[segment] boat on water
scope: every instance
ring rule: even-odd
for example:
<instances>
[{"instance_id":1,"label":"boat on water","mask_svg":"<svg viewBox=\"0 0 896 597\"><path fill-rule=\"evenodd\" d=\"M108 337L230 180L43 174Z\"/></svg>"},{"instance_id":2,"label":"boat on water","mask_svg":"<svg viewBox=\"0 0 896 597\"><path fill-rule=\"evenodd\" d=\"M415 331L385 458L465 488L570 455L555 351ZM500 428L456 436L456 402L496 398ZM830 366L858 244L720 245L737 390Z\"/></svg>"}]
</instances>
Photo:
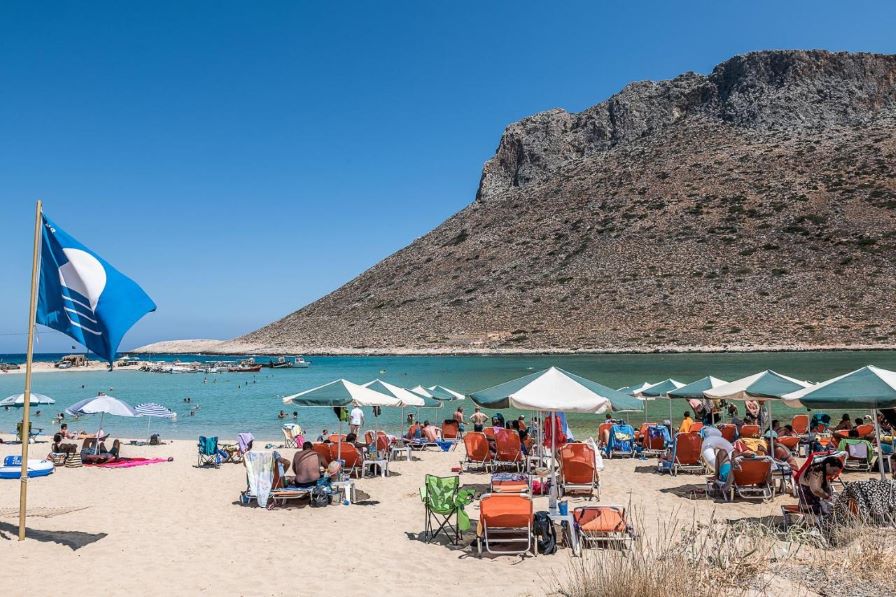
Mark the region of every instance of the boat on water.
<instances>
[{"instance_id":1,"label":"boat on water","mask_svg":"<svg viewBox=\"0 0 896 597\"><path fill-rule=\"evenodd\" d=\"M271 358L268 362L264 364L265 367L274 368L307 368L311 364L301 356L297 356L290 359L289 357L282 356L274 358Z\"/></svg>"},{"instance_id":2,"label":"boat on water","mask_svg":"<svg viewBox=\"0 0 896 597\"><path fill-rule=\"evenodd\" d=\"M238 365L228 367L228 372L258 372L262 369L262 365L255 362L254 358L250 358L242 361L237 364Z\"/></svg>"}]
</instances>

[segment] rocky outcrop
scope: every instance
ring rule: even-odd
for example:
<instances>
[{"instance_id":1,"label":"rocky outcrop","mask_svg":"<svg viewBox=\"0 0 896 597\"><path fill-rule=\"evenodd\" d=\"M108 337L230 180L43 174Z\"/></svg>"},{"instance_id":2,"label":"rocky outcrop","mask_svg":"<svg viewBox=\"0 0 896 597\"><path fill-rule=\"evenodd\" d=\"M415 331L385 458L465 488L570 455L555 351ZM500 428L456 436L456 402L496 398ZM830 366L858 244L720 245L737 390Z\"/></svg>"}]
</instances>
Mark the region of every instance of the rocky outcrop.
<instances>
[{"instance_id":1,"label":"rocky outcrop","mask_svg":"<svg viewBox=\"0 0 896 597\"><path fill-rule=\"evenodd\" d=\"M546 179L571 162L648 135L657 135L685 118L700 117L730 123L760 131L798 131L866 123L882 110L892 109L896 95L896 56L808 51L754 53L733 58L719 65L707 76L689 72L670 81L633 83L608 100L578 114L558 109L538 114L511 125L506 129L494 158L485 164L477 198L480 202L500 197L511 187L521 187Z\"/></svg>"},{"instance_id":2,"label":"rocky outcrop","mask_svg":"<svg viewBox=\"0 0 896 597\"><path fill-rule=\"evenodd\" d=\"M890 308L896 281L896 56L783 51L755 53L730 59L705 76L689 73L669 81L636 83L604 102L577 114L555 109L508 126L494 157L485 165L476 201L425 236L318 301L231 344L243 351L302 352L502 350L664 350L688 347L882 346L896 344L896 316Z\"/></svg>"}]
</instances>

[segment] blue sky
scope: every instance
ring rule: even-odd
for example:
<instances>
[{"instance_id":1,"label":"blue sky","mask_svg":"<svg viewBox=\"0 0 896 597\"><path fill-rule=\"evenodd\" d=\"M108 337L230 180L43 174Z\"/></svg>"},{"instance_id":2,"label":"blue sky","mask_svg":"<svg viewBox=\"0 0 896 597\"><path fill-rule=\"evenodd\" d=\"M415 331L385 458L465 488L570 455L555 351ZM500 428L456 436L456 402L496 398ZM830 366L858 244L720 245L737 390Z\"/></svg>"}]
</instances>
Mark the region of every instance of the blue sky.
<instances>
[{"instance_id":1,"label":"blue sky","mask_svg":"<svg viewBox=\"0 0 896 597\"><path fill-rule=\"evenodd\" d=\"M330 291L429 230L473 200L483 162L493 154L505 125L530 114L559 106L576 112L602 100L633 80L669 78L688 70L704 73L733 54L769 48L816 48L893 53L896 48L896 6L887 2L624 2L345 2L36 2L11 0L0 4L0 255L3 259L0 301L0 352L24 350L34 200L44 199L49 217L144 286L159 306L126 336L122 349L159 339L237 336L284 315ZM46 331L36 350L65 350L72 342Z\"/></svg>"}]
</instances>

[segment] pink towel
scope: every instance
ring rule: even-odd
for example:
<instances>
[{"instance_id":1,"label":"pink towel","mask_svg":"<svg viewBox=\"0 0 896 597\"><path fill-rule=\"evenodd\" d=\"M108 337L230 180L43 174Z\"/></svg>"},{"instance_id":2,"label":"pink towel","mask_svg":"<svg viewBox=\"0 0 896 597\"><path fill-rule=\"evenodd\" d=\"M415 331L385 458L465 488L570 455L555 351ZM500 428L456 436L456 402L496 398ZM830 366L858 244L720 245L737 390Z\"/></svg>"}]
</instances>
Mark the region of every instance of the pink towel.
<instances>
[{"instance_id":1,"label":"pink towel","mask_svg":"<svg viewBox=\"0 0 896 597\"><path fill-rule=\"evenodd\" d=\"M120 458L120 459L107 463L92 465L84 465L87 466L93 466L107 468L128 468L165 462L169 462L167 458Z\"/></svg>"}]
</instances>

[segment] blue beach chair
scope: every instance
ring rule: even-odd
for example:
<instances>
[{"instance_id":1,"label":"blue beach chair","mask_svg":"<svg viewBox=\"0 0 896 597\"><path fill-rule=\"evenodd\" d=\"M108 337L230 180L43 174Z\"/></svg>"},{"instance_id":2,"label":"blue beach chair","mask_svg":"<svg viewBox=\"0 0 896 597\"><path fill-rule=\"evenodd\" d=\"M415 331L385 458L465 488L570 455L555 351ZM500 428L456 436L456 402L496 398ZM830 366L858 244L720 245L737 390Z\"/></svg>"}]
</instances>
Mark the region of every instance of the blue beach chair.
<instances>
[{"instance_id":1,"label":"blue beach chair","mask_svg":"<svg viewBox=\"0 0 896 597\"><path fill-rule=\"evenodd\" d=\"M217 436L208 437L200 436L198 443L198 466L212 465L218 467L220 460L218 452L218 440Z\"/></svg>"},{"instance_id":2,"label":"blue beach chair","mask_svg":"<svg viewBox=\"0 0 896 597\"><path fill-rule=\"evenodd\" d=\"M623 456L634 457L635 453L634 440L635 431L631 425L625 424L614 424L610 429L608 442L605 449L607 457L611 459L614 455Z\"/></svg>"}]
</instances>

